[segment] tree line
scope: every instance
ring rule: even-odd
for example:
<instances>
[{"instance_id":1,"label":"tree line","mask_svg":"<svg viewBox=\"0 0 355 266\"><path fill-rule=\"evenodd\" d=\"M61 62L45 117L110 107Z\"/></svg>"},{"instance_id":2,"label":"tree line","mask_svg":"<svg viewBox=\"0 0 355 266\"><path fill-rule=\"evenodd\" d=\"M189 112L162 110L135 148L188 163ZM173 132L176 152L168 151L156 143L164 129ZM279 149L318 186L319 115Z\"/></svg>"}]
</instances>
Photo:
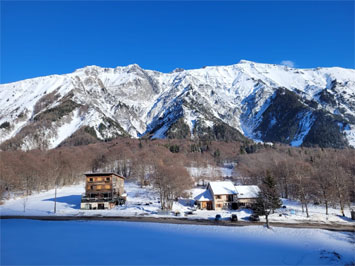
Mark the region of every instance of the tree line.
<instances>
[{"instance_id":1,"label":"tree line","mask_svg":"<svg viewBox=\"0 0 355 266\"><path fill-rule=\"evenodd\" d=\"M302 204L302 209L309 217L308 208L309 203L325 205L325 212L327 215L329 206L338 206L343 217L345 207L350 207L352 202L355 202L355 151L351 149L340 150L332 149L304 148L290 148L285 146L281 146L276 149L264 150L256 153L239 156L238 172L235 178L239 175L249 177L245 182L260 184L265 176L270 175L275 179L279 195L284 198L297 200Z\"/></svg>"},{"instance_id":2,"label":"tree line","mask_svg":"<svg viewBox=\"0 0 355 266\"><path fill-rule=\"evenodd\" d=\"M77 146L65 146L50 150L12 151L0 151L0 192L1 198L7 197L10 193L21 193L25 195L62 186L74 184L83 181L85 172L111 171L123 175L129 180L136 180L142 186L151 184L160 192L161 204L162 209L169 209L176 198L184 195L187 189L192 188L194 182L185 167L197 167L218 166L225 162L236 162L233 179L244 184L260 184L268 172L276 180L278 194L285 198L300 200L306 212L310 202L314 203L325 204L327 213L328 206L338 205L343 213L346 206L355 201L354 183L355 173L355 151L351 149L338 150L330 149L304 148L294 148L283 145L274 145L254 144L250 142L239 142L176 140L157 140L118 138L108 142ZM200 179L208 179L212 177L201 175Z\"/></svg>"}]
</instances>

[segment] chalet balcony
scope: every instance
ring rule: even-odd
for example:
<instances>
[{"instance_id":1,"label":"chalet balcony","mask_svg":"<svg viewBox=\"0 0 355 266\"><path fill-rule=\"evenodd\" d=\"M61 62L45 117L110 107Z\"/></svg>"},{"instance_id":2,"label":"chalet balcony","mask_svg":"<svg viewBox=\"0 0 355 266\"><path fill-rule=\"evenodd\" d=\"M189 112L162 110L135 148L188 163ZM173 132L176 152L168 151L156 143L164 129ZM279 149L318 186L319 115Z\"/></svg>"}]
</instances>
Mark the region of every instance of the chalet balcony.
<instances>
[{"instance_id":1,"label":"chalet balcony","mask_svg":"<svg viewBox=\"0 0 355 266\"><path fill-rule=\"evenodd\" d=\"M113 198L111 195L107 195L99 194L94 196L90 195L82 194L81 202L102 202L102 201L106 202L117 201L118 197L119 199L118 195L114 195Z\"/></svg>"}]
</instances>

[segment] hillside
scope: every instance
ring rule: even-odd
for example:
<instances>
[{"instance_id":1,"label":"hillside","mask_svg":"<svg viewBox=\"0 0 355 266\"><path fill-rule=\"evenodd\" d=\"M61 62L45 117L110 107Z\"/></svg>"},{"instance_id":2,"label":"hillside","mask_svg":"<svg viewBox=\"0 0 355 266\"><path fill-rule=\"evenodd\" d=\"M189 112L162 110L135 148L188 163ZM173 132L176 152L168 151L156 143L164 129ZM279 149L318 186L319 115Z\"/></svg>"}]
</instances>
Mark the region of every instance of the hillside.
<instances>
[{"instance_id":1,"label":"hillside","mask_svg":"<svg viewBox=\"0 0 355 266\"><path fill-rule=\"evenodd\" d=\"M64 75L53 75L0 85L0 135L1 149L50 149L62 145L78 145L92 143L98 140L108 140L121 136L159 138L179 138L228 141L252 139L258 141L279 142L295 146L313 146L343 148L349 146L355 147L355 69L331 68L299 69L279 65L263 64L242 60L238 64L227 66L216 66L190 70L177 69L170 73L162 73L157 71L145 70L135 64L124 67L108 68L89 66Z\"/></svg>"}]
</instances>

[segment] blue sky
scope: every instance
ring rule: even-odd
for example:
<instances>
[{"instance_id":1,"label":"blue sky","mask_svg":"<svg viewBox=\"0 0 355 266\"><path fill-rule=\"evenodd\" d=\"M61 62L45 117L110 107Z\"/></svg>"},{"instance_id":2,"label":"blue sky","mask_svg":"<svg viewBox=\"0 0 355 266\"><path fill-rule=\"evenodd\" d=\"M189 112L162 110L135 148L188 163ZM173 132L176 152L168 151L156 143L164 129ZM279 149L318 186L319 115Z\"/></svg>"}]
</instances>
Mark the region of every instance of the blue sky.
<instances>
[{"instance_id":1,"label":"blue sky","mask_svg":"<svg viewBox=\"0 0 355 266\"><path fill-rule=\"evenodd\" d=\"M354 1L335 1L255 2L203 2L199 1L189 2L117 2L111 1L103 2L67 1L53 2L47 1L29 2L1 1L1 83L5 83L43 75L69 73L78 68L88 65L112 67L136 63L145 68L168 72L178 67L187 69L198 68L208 65L226 65L236 63L243 59L267 63L280 63L284 61L297 67L306 68L321 66L338 66L355 69L354 40Z\"/></svg>"}]
</instances>

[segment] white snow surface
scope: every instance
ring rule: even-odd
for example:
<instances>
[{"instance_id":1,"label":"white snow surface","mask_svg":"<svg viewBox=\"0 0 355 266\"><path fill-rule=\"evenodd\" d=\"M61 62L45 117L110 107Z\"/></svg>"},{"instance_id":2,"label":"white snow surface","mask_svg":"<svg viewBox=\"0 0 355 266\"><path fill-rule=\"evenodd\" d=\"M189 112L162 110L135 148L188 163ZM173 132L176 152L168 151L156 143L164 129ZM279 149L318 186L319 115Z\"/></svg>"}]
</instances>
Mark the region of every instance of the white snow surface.
<instances>
[{"instance_id":1,"label":"white snow surface","mask_svg":"<svg viewBox=\"0 0 355 266\"><path fill-rule=\"evenodd\" d=\"M351 265L354 261L354 233L309 229L274 228L271 230L261 226L235 227L188 225L101 221L46 221L24 220L2 220L0 237L1 243L1 265L129 265L346 265Z\"/></svg>"},{"instance_id":2,"label":"white snow surface","mask_svg":"<svg viewBox=\"0 0 355 266\"><path fill-rule=\"evenodd\" d=\"M211 187L211 191L212 190L214 195L220 195L233 194L237 194L236 188L235 188L234 184L230 181L212 181L214 182L209 182L209 186Z\"/></svg>"},{"instance_id":3,"label":"white snow surface","mask_svg":"<svg viewBox=\"0 0 355 266\"><path fill-rule=\"evenodd\" d=\"M299 130L296 134L295 138L293 140L290 144L292 146L300 146L303 142L303 140L310 130L315 120L313 116L312 118L312 112L307 112L301 119L299 123Z\"/></svg>"},{"instance_id":4,"label":"white snow surface","mask_svg":"<svg viewBox=\"0 0 355 266\"><path fill-rule=\"evenodd\" d=\"M201 201L212 201L213 198L212 197L209 190L206 190L204 191L200 194L193 198L196 200L199 201L203 202Z\"/></svg>"},{"instance_id":5,"label":"white snow surface","mask_svg":"<svg viewBox=\"0 0 355 266\"><path fill-rule=\"evenodd\" d=\"M239 186L235 186L235 188L237 192L237 197L241 199L257 198L260 191L259 187L255 185L237 185Z\"/></svg>"},{"instance_id":6,"label":"white snow surface","mask_svg":"<svg viewBox=\"0 0 355 266\"><path fill-rule=\"evenodd\" d=\"M100 124L109 118L116 122L132 137L139 137L155 128L155 138L163 138L170 124L182 116L192 133L198 121L207 126L213 126L217 119L242 132L247 136L257 140L259 136L254 131L259 124L270 99L277 88L282 87L295 92L303 98L316 101L329 111L343 110L348 115L355 116L355 70L335 67L331 68L297 69L279 65L265 64L242 60L237 64L226 66L215 66L178 72L166 73L143 69L135 64L123 67L109 68L90 66L77 70L70 74L41 77L0 85L0 123L9 122L11 127L0 129L0 143L18 134L22 128L31 123L36 115L33 110L37 102L45 95L54 92L60 97L39 111L42 112L59 104L63 97L70 95L72 100L81 105L90 106L88 111L91 115L82 116L83 121L79 124L71 121L69 126L61 125L59 132L49 137L50 146L53 147L75 132L79 126L88 125L94 127L99 138L108 138L123 133L121 129L116 128L101 134L98 129ZM336 95L337 106L324 105L316 94L326 89ZM301 122L301 129L292 145L299 145L307 133L313 121L306 116ZM350 144L354 145L353 129L355 125L350 125L352 129L345 132ZM334 80L342 85L332 90L331 85ZM161 124L161 119L167 123Z\"/></svg>"},{"instance_id":7,"label":"white snow surface","mask_svg":"<svg viewBox=\"0 0 355 266\"><path fill-rule=\"evenodd\" d=\"M346 135L350 146L355 147L355 125L351 125L353 126L347 126L349 127L345 129L344 132Z\"/></svg>"},{"instance_id":8,"label":"white snow surface","mask_svg":"<svg viewBox=\"0 0 355 266\"><path fill-rule=\"evenodd\" d=\"M51 143L49 148L54 148L56 147L63 141L67 138L71 136L71 134L80 128L83 123L83 117L80 116L78 110L74 110L73 114L68 123L64 123L60 126L58 127L56 132L57 136L56 138L52 138L50 139Z\"/></svg>"},{"instance_id":9,"label":"white snow surface","mask_svg":"<svg viewBox=\"0 0 355 266\"><path fill-rule=\"evenodd\" d=\"M235 164L224 164L226 165L216 167L211 165L207 165L206 167L198 167L194 166L188 167L186 168L191 176L196 179L201 178L212 180L216 178L223 177L229 177L233 176L233 169Z\"/></svg>"},{"instance_id":10,"label":"white snow surface","mask_svg":"<svg viewBox=\"0 0 355 266\"><path fill-rule=\"evenodd\" d=\"M198 210L194 204L194 199L206 190L206 188L195 188L189 191L190 197L186 199L181 199L173 204L173 210L170 212L160 212L159 193L151 187L140 188L135 182L125 182L125 190L127 193L127 201L125 205L119 206L109 210L81 210L80 207L81 196L84 191L84 183L76 185L63 187L57 190L57 210L56 214L53 213L54 207L54 190L50 190L45 192L35 193L27 198L17 197L6 200L0 206L0 215L46 216L51 215L65 216L69 215L92 216L140 216L163 217L170 216L175 218L176 212L180 213L177 219L184 216L190 219L214 219L216 214L220 214L223 219L229 219L232 214L237 214L238 219L248 221L248 217L253 213L250 209L228 210ZM287 208L282 208L277 210L269 216L270 221L278 221L287 223L312 222L331 224L354 224L350 217L350 211L346 207L345 211L346 217L342 217L339 209L329 207L329 216L325 215L325 207L321 205L309 205L310 218L307 218L305 213L303 213L299 202L283 199L283 203ZM24 213L24 203L26 203L26 209ZM266 221L262 215L261 221Z\"/></svg>"}]
</instances>

